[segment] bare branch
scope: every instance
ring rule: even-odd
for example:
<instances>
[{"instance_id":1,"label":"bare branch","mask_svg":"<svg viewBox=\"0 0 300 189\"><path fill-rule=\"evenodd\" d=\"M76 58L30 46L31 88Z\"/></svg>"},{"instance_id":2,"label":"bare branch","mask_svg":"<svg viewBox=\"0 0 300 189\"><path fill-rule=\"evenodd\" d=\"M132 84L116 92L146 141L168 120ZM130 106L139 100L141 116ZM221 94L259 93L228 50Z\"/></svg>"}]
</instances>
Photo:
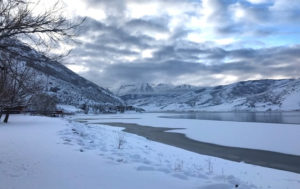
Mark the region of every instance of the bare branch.
<instances>
[{"instance_id":1,"label":"bare branch","mask_svg":"<svg viewBox=\"0 0 300 189\"><path fill-rule=\"evenodd\" d=\"M50 9L38 14L34 10L37 6L28 0L0 0L0 112L4 108L9 108L21 105L26 105L30 100L33 95L41 91L41 83L37 78L37 73L27 65L52 61L49 59L50 53L50 49L58 46L62 43L72 42L75 33L75 29L86 19L82 19L76 23L70 21L62 15L62 9L59 5L58 0ZM59 55L55 58L61 57Z\"/></svg>"}]
</instances>

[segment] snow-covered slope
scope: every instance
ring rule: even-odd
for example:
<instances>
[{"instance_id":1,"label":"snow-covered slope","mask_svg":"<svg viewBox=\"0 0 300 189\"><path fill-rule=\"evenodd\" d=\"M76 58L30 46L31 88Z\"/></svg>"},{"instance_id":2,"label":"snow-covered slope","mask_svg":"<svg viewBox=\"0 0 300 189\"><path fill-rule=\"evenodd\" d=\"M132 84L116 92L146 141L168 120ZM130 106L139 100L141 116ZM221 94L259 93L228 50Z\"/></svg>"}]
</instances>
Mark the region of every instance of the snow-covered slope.
<instances>
[{"instance_id":1,"label":"snow-covered slope","mask_svg":"<svg viewBox=\"0 0 300 189\"><path fill-rule=\"evenodd\" d=\"M76 105L75 106L83 104L96 105L104 104L111 105L119 105L124 103L120 98L115 96L112 92L97 85L81 77L64 66L56 61L44 61L46 62L33 63L29 65L39 71L42 75L44 80L46 80L45 84L48 91L51 95L55 95L59 99L60 103L72 105Z\"/></svg>"},{"instance_id":2,"label":"snow-covered slope","mask_svg":"<svg viewBox=\"0 0 300 189\"><path fill-rule=\"evenodd\" d=\"M126 100L127 103L151 111L240 111L242 110L253 111L282 110L280 111L300 110L300 79L286 79L282 80L263 80L245 81L223 86L209 87L198 88L194 87L184 89L182 93L168 93L144 94L140 95L131 93L120 95L122 99Z\"/></svg>"},{"instance_id":3,"label":"snow-covered slope","mask_svg":"<svg viewBox=\"0 0 300 189\"><path fill-rule=\"evenodd\" d=\"M110 91L99 86L93 83L78 75L57 61L53 61L43 55L32 49L26 46L25 46L20 49L25 57L31 57L29 62L26 58L27 65L37 71L42 85L45 85L45 92L53 96L57 97L58 101L62 104L73 105L78 106L84 104L88 105L107 106L112 106L124 104L123 100L116 96ZM19 59L22 61L22 58Z\"/></svg>"}]
</instances>

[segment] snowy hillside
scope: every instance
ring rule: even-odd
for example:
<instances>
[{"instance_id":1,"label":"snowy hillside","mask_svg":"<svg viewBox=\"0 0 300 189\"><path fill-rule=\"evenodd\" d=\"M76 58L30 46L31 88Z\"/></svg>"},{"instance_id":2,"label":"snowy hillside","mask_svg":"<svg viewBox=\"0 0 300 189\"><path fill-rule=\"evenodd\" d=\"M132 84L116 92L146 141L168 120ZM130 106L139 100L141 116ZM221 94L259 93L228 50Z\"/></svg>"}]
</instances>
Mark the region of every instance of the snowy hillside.
<instances>
[{"instance_id":1,"label":"snowy hillside","mask_svg":"<svg viewBox=\"0 0 300 189\"><path fill-rule=\"evenodd\" d=\"M165 91L164 93L133 93L136 91L129 91L127 93L121 93L120 97L130 104L137 106L149 111L242 111L240 110L255 111L282 110L282 111L299 110L300 108L300 79L285 79L283 80L260 80L240 82L228 85L212 87L206 87L200 88L185 86L181 92L171 92L178 87L174 87Z\"/></svg>"},{"instance_id":2,"label":"snowy hillside","mask_svg":"<svg viewBox=\"0 0 300 189\"><path fill-rule=\"evenodd\" d=\"M78 75L57 61L52 61L48 58L31 49L28 47L24 46L22 50L27 57L31 57L33 61L27 62L27 66L31 67L38 72L42 84L45 85L45 91L51 95L57 97L59 103L78 106L83 104L94 105L119 105L124 103L121 99L108 90L101 87L93 83Z\"/></svg>"},{"instance_id":3,"label":"snowy hillside","mask_svg":"<svg viewBox=\"0 0 300 189\"><path fill-rule=\"evenodd\" d=\"M44 62L31 64L30 66L42 73L49 93L56 96L59 99L60 103L74 105L79 105L84 103L87 104L105 104L118 105L123 103L121 99L112 94L109 90L103 88L81 77L64 66L58 62L54 61Z\"/></svg>"}]
</instances>

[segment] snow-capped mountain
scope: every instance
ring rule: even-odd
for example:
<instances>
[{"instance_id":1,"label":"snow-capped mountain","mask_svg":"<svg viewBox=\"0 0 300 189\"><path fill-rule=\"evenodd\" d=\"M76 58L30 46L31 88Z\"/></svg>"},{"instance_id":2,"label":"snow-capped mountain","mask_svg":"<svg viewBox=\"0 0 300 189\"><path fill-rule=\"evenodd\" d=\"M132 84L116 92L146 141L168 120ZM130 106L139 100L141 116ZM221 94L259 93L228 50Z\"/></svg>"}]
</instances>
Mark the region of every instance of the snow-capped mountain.
<instances>
[{"instance_id":1,"label":"snow-capped mountain","mask_svg":"<svg viewBox=\"0 0 300 189\"><path fill-rule=\"evenodd\" d=\"M164 95L183 94L182 93L191 91L197 89L195 86L189 85L180 85L176 86L169 84L162 84L164 83L157 84L143 83L139 83L137 84L133 84L123 85L118 88L115 92L118 96L138 95L151 95L155 96Z\"/></svg>"},{"instance_id":2,"label":"snow-capped mountain","mask_svg":"<svg viewBox=\"0 0 300 189\"><path fill-rule=\"evenodd\" d=\"M138 84L134 84L122 85L118 90L117 88L116 94L120 96L130 94L146 94L153 93L154 91L153 86L151 84L147 83L142 83Z\"/></svg>"},{"instance_id":3,"label":"snow-capped mountain","mask_svg":"<svg viewBox=\"0 0 300 189\"><path fill-rule=\"evenodd\" d=\"M276 110L281 111L300 110L300 79L284 79L282 80L265 80L245 81L223 86L209 87L205 87L199 88L186 85L184 86L176 86L164 91L167 93L161 93L135 94L130 92L119 96L126 101L126 103L151 111L245 111L259 111ZM175 93L169 92L179 88L182 92ZM152 87L154 92L156 87Z\"/></svg>"}]
</instances>

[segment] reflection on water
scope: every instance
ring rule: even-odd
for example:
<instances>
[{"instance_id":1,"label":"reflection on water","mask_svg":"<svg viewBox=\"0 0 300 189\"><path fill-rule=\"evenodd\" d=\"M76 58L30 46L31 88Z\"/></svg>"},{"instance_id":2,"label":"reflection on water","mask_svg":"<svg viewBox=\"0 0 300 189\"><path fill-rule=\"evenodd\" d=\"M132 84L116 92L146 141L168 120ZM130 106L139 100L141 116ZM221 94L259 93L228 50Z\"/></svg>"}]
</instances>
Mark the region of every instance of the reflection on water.
<instances>
[{"instance_id":1,"label":"reflection on water","mask_svg":"<svg viewBox=\"0 0 300 189\"><path fill-rule=\"evenodd\" d=\"M175 115L165 116L163 117L174 118L190 119L209 120L229 121L248 122L255 122L276 123L285 123L296 124L300 124L300 112L191 112L187 113L182 113Z\"/></svg>"}]
</instances>

